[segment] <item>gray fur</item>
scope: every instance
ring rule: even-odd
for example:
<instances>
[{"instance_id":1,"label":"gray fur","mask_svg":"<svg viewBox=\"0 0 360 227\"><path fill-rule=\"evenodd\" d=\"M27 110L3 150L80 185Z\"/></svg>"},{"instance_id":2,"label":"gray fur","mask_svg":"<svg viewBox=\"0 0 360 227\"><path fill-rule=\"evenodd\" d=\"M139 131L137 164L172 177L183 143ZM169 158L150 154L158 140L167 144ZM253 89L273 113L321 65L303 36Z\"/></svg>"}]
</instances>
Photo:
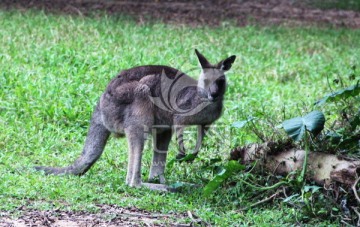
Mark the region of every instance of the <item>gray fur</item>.
<instances>
[{"instance_id":1,"label":"gray fur","mask_svg":"<svg viewBox=\"0 0 360 227\"><path fill-rule=\"evenodd\" d=\"M176 132L179 145L179 152L178 157L182 157L186 154L183 142L183 130L186 125L199 125L197 145L194 152L197 154L208 126L221 116L223 105L223 97L225 93L226 84L224 72L230 68L236 57L232 56L214 65L210 64L202 54L195 50L202 68L202 72L198 81L175 69L167 66L153 65L137 67L122 71L118 76L111 81L102 95L98 104L93 114L90 127L82 154L72 165L63 168L51 167L34 167L38 170L42 170L47 174L66 174L83 175L96 162L101 155L110 134L112 133L119 136L126 135L128 143L128 164L126 184L130 186L144 186L158 190L166 190L165 181L164 175L167 152L174 128ZM153 180L158 176L161 184L141 183L141 161L145 137L149 133L153 133L154 151L149 180ZM176 81L181 81L183 88L173 93L169 89ZM164 91L170 91L169 97L164 97ZM192 114L183 114L182 110L188 111ZM169 100L173 100L173 103L165 103Z\"/></svg>"}]
</instances>

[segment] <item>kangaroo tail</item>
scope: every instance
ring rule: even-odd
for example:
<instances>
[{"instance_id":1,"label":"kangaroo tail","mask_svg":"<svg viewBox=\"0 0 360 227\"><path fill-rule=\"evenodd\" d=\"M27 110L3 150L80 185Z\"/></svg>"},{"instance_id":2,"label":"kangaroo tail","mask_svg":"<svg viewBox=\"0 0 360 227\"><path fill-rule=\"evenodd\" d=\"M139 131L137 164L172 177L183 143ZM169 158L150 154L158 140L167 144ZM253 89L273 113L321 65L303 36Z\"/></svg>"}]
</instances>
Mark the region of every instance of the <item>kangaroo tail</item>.
<instances>
[{"instance_id":1,"label":"kangaroo tail","mask_svg":"<svg viewBox=\"0 0 360 227\"><path fill-rule=\"evenodd\" d=\"M99 108L99 103L94 112L92 117L90 126L85 143L81 156L71 165L63 168L59 167L54 167L36 166L35 169L39 171L43 171L47 174L61 175L62 174L82 175L86 173L91 167L100 157L105 147L107 141L109 137L110 133L104 126L101 120L101 116Z\"/></svg>"}]
</instances>

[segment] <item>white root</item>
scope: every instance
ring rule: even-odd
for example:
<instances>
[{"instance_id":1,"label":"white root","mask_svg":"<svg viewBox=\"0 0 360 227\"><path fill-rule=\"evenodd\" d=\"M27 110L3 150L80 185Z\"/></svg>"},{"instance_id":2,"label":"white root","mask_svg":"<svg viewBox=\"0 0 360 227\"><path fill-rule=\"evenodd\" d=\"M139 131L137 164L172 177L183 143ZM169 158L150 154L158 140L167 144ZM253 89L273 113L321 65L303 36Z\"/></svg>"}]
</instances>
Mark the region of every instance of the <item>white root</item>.
<instances>
[{"instance_id":1,"label":"white root","mask_svg":"<svg viewBox=\"0 0 360 227\"><path fill-rule=\"evenodd\" d=\"M360 172L360 160L354 160L349 158L318 152L309 152L306 177L308 180L312 180L322 186L328 186L332 184L337 183L355 188L359 178L357 173ZM240 159L242 163L252 163L256 161L256 168L262 168L269 172L282 175L286 175L292 172L302 170L305 153L305 150L292 148L284 151L274 151L270 143L265 143L263 144L252 144L232 152L231 157L233 159Z\"/></svg>"}]
</instances>

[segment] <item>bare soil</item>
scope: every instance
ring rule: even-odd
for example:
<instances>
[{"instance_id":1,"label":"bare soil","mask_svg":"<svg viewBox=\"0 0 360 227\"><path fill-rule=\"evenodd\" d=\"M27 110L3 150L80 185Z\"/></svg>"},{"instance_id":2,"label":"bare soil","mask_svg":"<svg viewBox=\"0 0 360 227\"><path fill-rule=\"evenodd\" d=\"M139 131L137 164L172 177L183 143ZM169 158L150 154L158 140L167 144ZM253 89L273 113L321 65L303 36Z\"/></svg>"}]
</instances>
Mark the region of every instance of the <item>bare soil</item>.
<instances>
[{"instance_id":1,"label":"bare soil","mask_svg":"<svg viewBox=\"0 0 360 227\"><path fill-rule=\"evenodd\" d=\"M49 12L66 13L84 15L92 15L94 11L99 12L99 11L114 15L127 15L132 17L141 23L150 19L150 18L168 23L195 25L203 25L216 26L220 25L225 21L230 21L239 26L243 26L251 24L270 25L276 25L280 24L291 25L309 25L313 24L330 26L354 28L360 28L360 12L349 10L338 10L334 9L324 10L313 8L305 1L283 0L204 0L200 1L188 0L150 0L148 1L92 0L3 0L0 3L0 8L10 9L13 8L24 10L31 8L41 9Z\"/></svg>"},{"instance_id":2,"label":"bare soil","mask_svg":"<svg viewBox=\"0 0 360 227\"><path fill-rule=\"evenodd\" d=\"M184 220L186 215L170 214L168 215L164 214L152 213L134 208L124 208L113 205L97 205L100 210L95 213L84 211L67 211L59 210L41 211L28 209L25 207L20 207L16 212L20 214L5 212L0 212L0 227L24 227L28 226L69 227L81 227L94 226L98 227L102 226L106 227L125 226L190 226L190 224L178 223L178 220Z\"/></svg>"}]
</instances>

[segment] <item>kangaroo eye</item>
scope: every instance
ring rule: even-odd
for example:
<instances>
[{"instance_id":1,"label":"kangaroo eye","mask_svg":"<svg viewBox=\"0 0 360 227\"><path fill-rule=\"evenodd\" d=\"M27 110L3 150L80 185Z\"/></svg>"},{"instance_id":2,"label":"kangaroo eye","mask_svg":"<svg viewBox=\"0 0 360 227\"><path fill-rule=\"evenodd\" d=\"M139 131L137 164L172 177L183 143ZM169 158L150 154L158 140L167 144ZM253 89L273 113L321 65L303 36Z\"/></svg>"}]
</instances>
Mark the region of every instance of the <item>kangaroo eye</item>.
<instances>
[{"instance_id":1,"label":"kangaroo eye","mask_svg":"<svg viewBox=\"0 0 360 227\"><path fill-rule=\"evenodd\" d=\"M219 85L224 85L225 84L225 80L224 79L220 79L215 82Z\"/></svg>"},{"instance_id":2,"label":"kangaroo eye","mask_svg":"<svg viewBox=\"0 0 360 227\"><path fill-rule=\"evenodd\" d=\"M216 83L219 88L221 88L225 86L225 78L218 78L220 79L216 80Z\"/></svg>"}]
</instances>

